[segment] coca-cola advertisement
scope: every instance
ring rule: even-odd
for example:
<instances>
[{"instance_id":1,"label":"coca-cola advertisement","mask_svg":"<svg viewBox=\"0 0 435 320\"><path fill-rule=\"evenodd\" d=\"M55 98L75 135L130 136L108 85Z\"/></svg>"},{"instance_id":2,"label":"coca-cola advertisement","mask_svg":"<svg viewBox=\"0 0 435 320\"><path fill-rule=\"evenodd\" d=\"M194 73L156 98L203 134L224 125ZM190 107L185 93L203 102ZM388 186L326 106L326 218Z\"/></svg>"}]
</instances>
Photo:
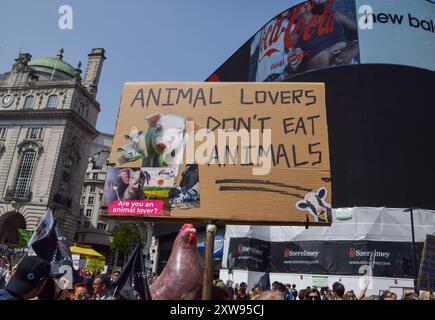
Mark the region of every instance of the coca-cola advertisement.
<instances>
[{"instance_id":1,"label":"coca-cola advertisement","mask_svg":"<svg viewBox=\"0 0 435 320\"><path fill-rule=\"evenodd\" d=\"M326 0L308 1L300 4L284 12L268 23L253 37L251 44L249 81L284 81L298 74L312 70L323 69L338 66L359 63L359 50L357 26L354 0L345 1Z\"/></svg>"}]
</instances>

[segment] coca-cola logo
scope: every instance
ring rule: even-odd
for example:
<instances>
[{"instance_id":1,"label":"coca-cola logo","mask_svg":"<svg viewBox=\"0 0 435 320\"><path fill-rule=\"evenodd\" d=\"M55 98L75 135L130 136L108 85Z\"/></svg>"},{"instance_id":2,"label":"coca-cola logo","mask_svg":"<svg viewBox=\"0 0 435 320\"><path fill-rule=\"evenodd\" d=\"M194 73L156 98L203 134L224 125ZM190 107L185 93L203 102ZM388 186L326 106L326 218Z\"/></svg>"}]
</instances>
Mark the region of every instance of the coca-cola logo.
<instances>
[{"instance_id":1,"label":"coca-cola logo","mask_svg":"<svg viewBox=\"0 0 435 320\"><path fill-rule=\"evenodd\" d=\"M289 49L294 47L301 37L305 41L309 40L316 31L318 36L326 35L334 30L335 18L334 20L335 14L330 8L334 2L334 0L328 0L326 4L323 7L321 14L312 11L316 11L312 9L317 5L312 2L304 3L300 4L293 9L287 12L287 14L281 15L275 20L275 23L270 23L268 27L264 28L261 34L259 49L259 64L265 56L269 57L273 54L280 51L277 48L273 47L278 41L280 38L283 31L284 33L283 39L285 48ZM289 20L284 30L283 24L285 20Z\"/></svg>"}]
</instances>

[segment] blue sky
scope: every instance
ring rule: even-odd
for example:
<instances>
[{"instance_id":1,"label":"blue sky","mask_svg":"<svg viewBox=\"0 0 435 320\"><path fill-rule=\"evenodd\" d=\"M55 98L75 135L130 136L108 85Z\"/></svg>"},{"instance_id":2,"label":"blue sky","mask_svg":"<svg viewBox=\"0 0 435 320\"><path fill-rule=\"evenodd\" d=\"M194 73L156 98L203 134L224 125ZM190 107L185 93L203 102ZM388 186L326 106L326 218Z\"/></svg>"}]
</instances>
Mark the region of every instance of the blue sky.
<instances>
[{"instance_id":1,"label":"blue sky","mask_svg":"<svg viewBox=\"0 0 435 320\"><path fill-rule=\"evenodd\" d=\"M30 1L2 0L2 17L0 21L0 73L9 71L20 50L31 53L33 58L48 56L55 56L60 47L65 48L64 59L75 67L80 60L85 70L88 54L92 48L105 47L107 60L104 65L97 98L102 106L97 125L98 130L113 133L116 121L121 91L124 82L139 81L203 81L262 26L271 18L300 1L292 0L138 0L119 1L107 0L70 0L56 1L52 0ZM66 4L73 8L73 30L60 30L57 22L61 16L58 12L59 6Z\"/></svg>"}]
</instances>

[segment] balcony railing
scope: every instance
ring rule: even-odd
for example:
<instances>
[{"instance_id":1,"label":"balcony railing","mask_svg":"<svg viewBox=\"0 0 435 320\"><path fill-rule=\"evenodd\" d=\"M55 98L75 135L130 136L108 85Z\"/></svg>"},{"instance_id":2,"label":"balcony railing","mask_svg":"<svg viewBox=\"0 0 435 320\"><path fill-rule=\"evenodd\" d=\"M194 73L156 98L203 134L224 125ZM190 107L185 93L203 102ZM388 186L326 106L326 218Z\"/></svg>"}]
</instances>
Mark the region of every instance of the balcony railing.
<instances>
[{"instance_id":1,"label":"balcony railing","mask_svg":"<svg viewBox=\"0 0 435 320\"><path fill-rule=\"evenodd\" d=\"M4 198L7 201L17 201L26 202L30 201L32 196L32 192L28 189L16 188L12 188L8 187Z\"/></svg>"},{"instance_id":2,"label":"balcony railing","mask_svg":"<svg viewBox=\"0 0 435 320\"><path fill-rule=\"evenodd\" d=\"M55 203L69 207L71 206L72 200L71 198L66 197L59 194L55 194L53 198L53 202L55 202Z\"/></svg>"}]
</instances>

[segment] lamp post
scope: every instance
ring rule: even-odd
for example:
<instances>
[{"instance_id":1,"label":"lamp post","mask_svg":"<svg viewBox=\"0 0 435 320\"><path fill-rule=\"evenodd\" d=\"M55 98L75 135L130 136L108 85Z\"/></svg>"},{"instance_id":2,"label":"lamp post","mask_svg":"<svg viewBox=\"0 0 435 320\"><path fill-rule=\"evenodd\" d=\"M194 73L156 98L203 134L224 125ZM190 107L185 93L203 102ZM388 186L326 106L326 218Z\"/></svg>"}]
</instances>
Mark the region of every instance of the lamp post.
<instances>
[{"instance_id":1,"label":"lamp post","mask_svg":"<svg viewBox=\"0 0 435 320\"><path fill-rule=\"evenodd\" d=\"M411 224L412 244L413 259L412 260L412 266L414 282L414 291L418 294L419 294L419 290L417 288L418 275L417 272L417 262L416 251L415 242L414 223L413 210L417 209L418 208L414 208L410 207L412 208L406 209L405 208L404 212L410 212Z\"/></svg>"}]
</instances>

